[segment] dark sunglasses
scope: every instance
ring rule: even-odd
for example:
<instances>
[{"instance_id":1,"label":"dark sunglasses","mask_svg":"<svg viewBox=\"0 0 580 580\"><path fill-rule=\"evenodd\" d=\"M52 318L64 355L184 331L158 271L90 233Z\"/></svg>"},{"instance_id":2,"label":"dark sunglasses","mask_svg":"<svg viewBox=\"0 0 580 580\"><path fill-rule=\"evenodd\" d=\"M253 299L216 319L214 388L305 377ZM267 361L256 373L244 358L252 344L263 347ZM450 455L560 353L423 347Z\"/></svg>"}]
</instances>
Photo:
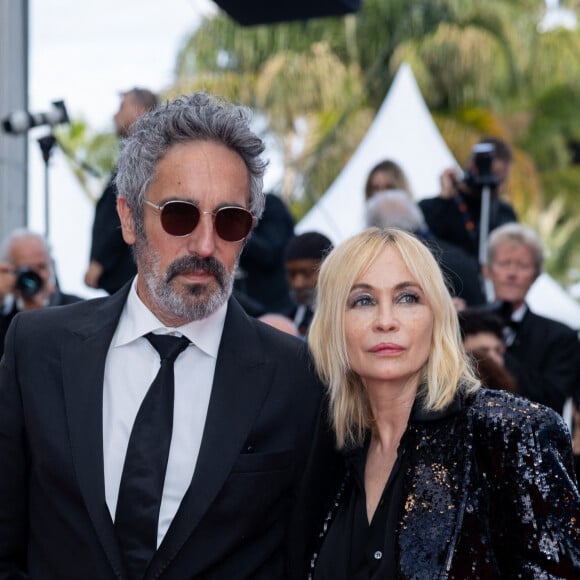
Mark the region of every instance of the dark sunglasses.
<instances>
[{"instance_id":1,"label":"dark sunglasses","mask_svg":"<svg viewBox=\"0 0 580 580\"><path fill-rule=\"evenodd\" d=\"M157 205L145 199L145 203L159 212L162 226L165 232L173 236L185 236L191 234L199 223L202 214L212 215L215 231L220 238L229 242L238 242L247 237L251 231L255 221L253 214L248 210L240 207L232 206L222 207L212 212L202 211L190 201L168 201L161 205Z\"/></svg>"}]
</instances>

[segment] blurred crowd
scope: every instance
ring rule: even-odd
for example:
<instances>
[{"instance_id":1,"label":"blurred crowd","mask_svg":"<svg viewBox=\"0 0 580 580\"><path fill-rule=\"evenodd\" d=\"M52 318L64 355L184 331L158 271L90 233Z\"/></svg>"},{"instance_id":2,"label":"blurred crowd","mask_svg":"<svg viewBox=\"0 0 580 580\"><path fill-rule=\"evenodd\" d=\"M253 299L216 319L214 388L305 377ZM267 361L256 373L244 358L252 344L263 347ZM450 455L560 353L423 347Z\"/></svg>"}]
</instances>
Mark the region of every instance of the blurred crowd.
<instances>
[{"instance_id":1,"label":"blurred crowd","mask_svg":"<svg viewBox=\"0 0 580 580\"><path fill-rule=\"evenodd\" d=\"M319 371L331 358L322 354L333 339L325 334L327 328L341 327L332 304L318 302L319 274L329 253L325 296L341 296L341 272L357 268L370 280L382 280L385 270L397 280L414 267L425 269L425 281L443 279L439 288L432 287L442 305L448 304L447 323L440 324L442 344L453 332L444 325L458 327L464 346L452 342L455 352L467 352L477 377L464 368L458 375L475 385L478 380L489 390L472 404L479 414L478 401L509 401L514 409L520 397L504 398L503 390L554 410L566 420L572 439L577 473L580 459L580 343L577 329L533 312L525 298L544 269L544 249L537 232L520 221L509 201L509 177L513 159L509 144L491 136L480 141L469 154L462 174L450 169L442 173L440 191L418 202L403 170L394 160L386 159L370 168L364 189L351 195L364 196L366 228L356 243L351 241L341 250L376 244L381 231L397 229L380 253L372 258L351 254L352 263L341 263L332 250L342 240L332 240L320 231L296 233L295 221L285 201L274 192L266 193L263 213L258 222L246 208L222 204L212 211L202 211L195 203L176 197L159 205L149 200L141 201L159 214L164 232L174 238L184 238L199 226L202 214L211 214L213 233L226 242L241 243L241 254L232 261L232 293L245 312L243 320L255 319L315 345L314 358ZM138 212L117 192L116 168L99 201L94 216L91 251L84 276L86 285L113 295L128 291L140 265L138 281L158 265L155 251L146 246L130 247L139 239ZM0 244L0 356L8 328L19 312L58 307L84 300L61 289L56 266L47 238L37 232L16 228ZM129 137L134 122L157 105L157 97L147 89L135 88L121 94L121 105L114 119L119 138ZM234 216L247 218L247 229L236 238ZM392 528L393 518L378 501L374 507ZM363 365L346 373L345 383L368 370ZM267 328L268 336L305 346ZM8 337L6 361L13 352L14 331ZM340 541L330 535L327 545L340 552ZM224 226L219 223L229 210L236 210ZM332 569L332 559L328 556L321 569ZM422 256L420 264L412 265L411 255ZM428 344L429 350L438 353L442 345ZM427 337L430 322L425 318L423 333ZM428 410L432 421L439 410L434 407ZM346 513L363 509L350 503ZM123 226L117 211L125 206ZM410 294L405 300L420 303L420 299ZM355 298L363 303L373 298L366 295ZM332 376L332 369L326 369L321 378ZM171 203L182 213L171 214ZM183 151L178 143L171 152ZM179 228L184 224L189 228L184 234ZM224 146L219 154L231 153ZM490 421L485 409L480 415ZM392 468L402 458L393 458ZM354 492L352 502L360 501Z\"/></svg>"},{"instance_id":2,"label":"blurred crowd","mask_svg":"<svg viewBox=\"0 0 580 580\"><path fill-rule=\"evenodd\" d=\"M572 427L580 422L580 349L577 330L532 312L526 302L526 295L543 268L543 247L536 233L518 219L505 194L513 158L509 145L496 138L486 138L473 148L461 175L451 168L442 174L440 194L416 201L403 169L393 160L386 159L370 168L364 190L367 227L404 229L418 237L434 254L444 274L458 312L468 351L473 355L485 385L521 393L532 400L549 406L565 416ZM265 211L240 255L233 292L248 314L297 336L306 337L315 308L317 275L321 262L334 244L321 232L294 233L295 222L285 202L273 192L266 195ZM0 257L0 349L10 320L21 310L66 304L81 299L61 291L47 240L35 232L20 229L13 232L2 242ZM91 255L85 278L86 285L114 293L136 274L129 246L123 240L115 207L116 187L111 178L96 208ZM121 105L114 118L119 138L126 135L131 124L157 101L152 92L136 88L121 94ZM488 194L487 215L482 216L482 195ZM483 336L494 344L478 344ZM580 427L573 431L580 441ZM488 229L481 235L482 223ZM580 443L574 448L580 455ZM483 256L480 244L486 245Z\"/></svg>"}]
</instances>

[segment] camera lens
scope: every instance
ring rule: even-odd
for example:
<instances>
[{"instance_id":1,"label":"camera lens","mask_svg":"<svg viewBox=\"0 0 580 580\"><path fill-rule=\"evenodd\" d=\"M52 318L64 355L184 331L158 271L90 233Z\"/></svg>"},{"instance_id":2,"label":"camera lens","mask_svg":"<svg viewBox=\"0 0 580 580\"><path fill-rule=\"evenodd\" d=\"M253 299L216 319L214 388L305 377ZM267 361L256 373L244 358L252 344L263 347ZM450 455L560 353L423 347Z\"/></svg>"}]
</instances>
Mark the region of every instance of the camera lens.
<instances>
[{"instance_id":1,"label":"camera lens","mask_svg":"<svg viewBox=\"0 0 580 580\"><path fill-rule=\"evenodd\" d=\"M41 277L34 271L30 269L23 269L17 271L16 287L24 297L32 297L38 293L41 289L43 284Z\"/></svg>"}]
</instances>

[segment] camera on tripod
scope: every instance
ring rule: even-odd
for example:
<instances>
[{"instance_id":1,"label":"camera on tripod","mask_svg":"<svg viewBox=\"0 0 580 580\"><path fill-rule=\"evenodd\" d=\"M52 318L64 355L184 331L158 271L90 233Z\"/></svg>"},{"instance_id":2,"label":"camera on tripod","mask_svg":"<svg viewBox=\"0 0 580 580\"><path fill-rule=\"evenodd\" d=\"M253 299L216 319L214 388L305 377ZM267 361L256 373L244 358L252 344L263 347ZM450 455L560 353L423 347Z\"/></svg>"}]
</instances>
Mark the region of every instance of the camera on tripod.
<instances>
[{"instance_id":1,"label":"camera on tripod","mask_svg":"<svg viewBox=\"0 0 580 580\"><path fill-rule=\"evenodd\" d=\"M15 285L17 290L20 292L23 297L30 298L39 293L43 286L43 281L39 274L30 268L23 268L16 270L16 281Z\"/></svg>"},{"instance_id":2,"label":"camera on tripod","mask_svg":"<svg viewBox=\"0 0 580 580\"><path fill-rule=\"evenodd\" d=\"M495 155L495 146L491 143L478 143L473 147L469 165L464 174L463 180L472 190L479 191L484 187L496 188L500 181L498 177L493 173L492 168Z\"/></svg>"},{"instance_id":3,"label":"camera on tripod","mask_svg":"<svg viewBox=\"0 0 580 580\"><path fill-rule=\"evenodd\" d=\"M32 113L28 111L16 111L8 115L2 122L2 126L5 132L16 135L24 133L33 128L44 125L48 125L52 127L56 125L70 122L64 101L53 101L51 109L46 112L36 113Z\"/></svg>"}]
</instances>

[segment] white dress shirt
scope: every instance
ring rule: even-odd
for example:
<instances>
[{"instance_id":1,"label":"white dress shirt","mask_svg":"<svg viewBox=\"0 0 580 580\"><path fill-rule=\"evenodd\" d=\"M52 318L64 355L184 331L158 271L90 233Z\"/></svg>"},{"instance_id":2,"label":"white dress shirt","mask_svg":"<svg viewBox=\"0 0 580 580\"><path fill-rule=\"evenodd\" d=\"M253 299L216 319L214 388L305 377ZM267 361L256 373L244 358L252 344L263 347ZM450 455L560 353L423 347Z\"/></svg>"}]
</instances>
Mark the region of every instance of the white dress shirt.
<instances>
[{"instance_id":1,"label":"white dress shirt","mask_svg":"<svg viewBox=\"0 0 580 580\"><path fill-rule=\"evenodd\" d=\"M191 482L199 452L211 393L216 361L227 309L226 303L209 317L175 328L166 328L144 304L137 295L135 278L108 351L105 368L103 396L103 436L104 470L106 502L112 518L114 519L123 467L131 430L140 405L160 366L159 355L144 336L150 332L186 336L192 343L179 356L174 365L175 383L174 416L172 436L160 510L157 546L161 543Z\"/></svg>"}]
</instances>

